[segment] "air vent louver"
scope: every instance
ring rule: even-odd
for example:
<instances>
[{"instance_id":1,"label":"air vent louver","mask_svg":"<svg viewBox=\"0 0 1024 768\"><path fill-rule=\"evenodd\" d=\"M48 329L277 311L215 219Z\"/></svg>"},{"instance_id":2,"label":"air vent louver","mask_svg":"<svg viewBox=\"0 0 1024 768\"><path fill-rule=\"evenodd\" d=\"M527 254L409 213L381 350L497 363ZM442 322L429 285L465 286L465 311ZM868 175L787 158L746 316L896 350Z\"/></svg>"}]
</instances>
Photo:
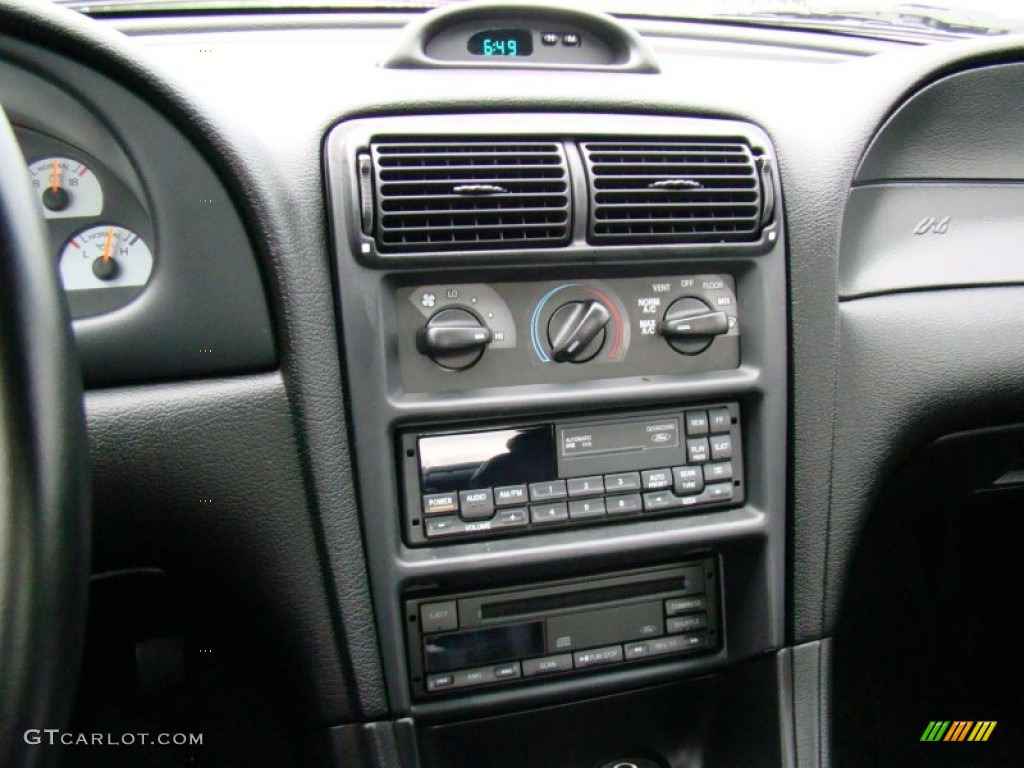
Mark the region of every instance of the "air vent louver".
<instances>
[{"instance_id":1,"label":"air vent louver","mask_svg":"<svg viewBox=\"0 0 1024 768\"><path fill-rule=\"evenodd\" d=\"M750 241L758 239L762 209L761 190L754 157L749 147L741 141L716 139L665 140L652 141L587 141L581 143L590 181L590 212L587 240L595 244L713 243Z\"/></svg>"},{"instance_id":2,"label":"air vent louver","mask_svg":"<svg viewBox=\"0 0 1024 768\"><path fill-rule=\"evenodd\" d=\"M570 239L570 210L568 174L564 150L560 142L528 141L503 142L454 140L423 142L388 141L371 144L376 186L376 240L380 252L440 252L561 246Z\"/></svg>"}]
</instances>

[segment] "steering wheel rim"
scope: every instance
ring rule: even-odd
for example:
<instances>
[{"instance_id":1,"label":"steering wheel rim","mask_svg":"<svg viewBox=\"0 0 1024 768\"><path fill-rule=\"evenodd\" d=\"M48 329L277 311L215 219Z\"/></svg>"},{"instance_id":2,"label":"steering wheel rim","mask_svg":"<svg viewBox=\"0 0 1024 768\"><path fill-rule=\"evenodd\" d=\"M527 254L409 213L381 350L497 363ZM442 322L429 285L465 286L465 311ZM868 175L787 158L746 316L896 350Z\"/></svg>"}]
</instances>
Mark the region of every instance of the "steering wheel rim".
<instances>
[{"instance_id":1,"label":"steering wheel rim","mask_svg":"<svg viewBox=\"0 0 1024 768\"><path fill-rule=\"evenodd\" d=\"M62 728L69 715L78 676L88 584L88 458L81 377L65 301L47 245L39 209L31 197L22 156L5 115L0 108L0 765L33 767L51 763L59 750L25 737L29 729Z\"/></svg>"}]
</instances>

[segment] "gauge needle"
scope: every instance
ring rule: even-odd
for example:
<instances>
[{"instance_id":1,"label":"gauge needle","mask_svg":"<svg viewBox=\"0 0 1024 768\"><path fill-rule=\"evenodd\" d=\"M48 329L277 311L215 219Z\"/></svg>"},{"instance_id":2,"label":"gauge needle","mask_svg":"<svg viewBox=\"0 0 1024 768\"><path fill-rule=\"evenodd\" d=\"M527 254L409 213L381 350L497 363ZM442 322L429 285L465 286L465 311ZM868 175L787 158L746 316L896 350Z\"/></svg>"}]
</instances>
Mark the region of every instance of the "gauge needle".
<instances>
[{"instance_id":1,"label":"gauge needle","mask_svg":"<svg viewBox=\"0 0 1024 768\"><path fill-rule=\"evenodd\" d=\"M59 176L58 159L54 158L52 162L51 177L51 189L54 194L58 193L59 185Z\"/></svg>"},{"instance_id":2,"label":"gauge needle","mask_svg":"<svg viewBox=\"0 0 1024 768\"><path fill-rule=\"evenodd\" d=\"M114 227L109 227L106 234L106 239L102 255L103 262L108 262L111 256L113 241Z\"/></svg>"}]
</instances>

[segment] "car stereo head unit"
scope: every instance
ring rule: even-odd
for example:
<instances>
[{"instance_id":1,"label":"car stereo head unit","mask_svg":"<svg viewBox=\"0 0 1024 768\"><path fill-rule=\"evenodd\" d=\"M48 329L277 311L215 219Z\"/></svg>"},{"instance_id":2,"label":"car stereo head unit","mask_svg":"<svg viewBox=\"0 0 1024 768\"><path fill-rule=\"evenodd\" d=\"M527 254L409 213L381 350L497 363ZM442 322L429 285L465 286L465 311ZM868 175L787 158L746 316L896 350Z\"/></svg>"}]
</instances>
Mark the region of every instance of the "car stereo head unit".
<instances>
[{"instance_id":1,"label":"car stereo head unit","mask_svg":"<svg viewBox=\"0 0 1024 768\"><path fill-rule=\"evenodd\" d=\"M597 578L568 580L520 590L503 590L408 599L405 603L410 675L414 696L425 697L487 686L531 682L673 656L707 654L723 646L718 603L718 571L715 558L709 557L676 566L638 570Z\"/></svg>"},{"instance_id":2,"label":"car stereo head unit","mask_svg":"<svg viewBox=\"0 0 1024 768\"><path fill-rule=\"evenodd\" d=\"M532 532L553 527L607 523L646 515L685 514L744 502L742 447L739 406L735 403L715 403L681 409L605 417L509 425L502 428L452 432L407 432L400 436L405 492L405 530L407 542L414 546L458 539Z\"/></svg>"}]
</instances>

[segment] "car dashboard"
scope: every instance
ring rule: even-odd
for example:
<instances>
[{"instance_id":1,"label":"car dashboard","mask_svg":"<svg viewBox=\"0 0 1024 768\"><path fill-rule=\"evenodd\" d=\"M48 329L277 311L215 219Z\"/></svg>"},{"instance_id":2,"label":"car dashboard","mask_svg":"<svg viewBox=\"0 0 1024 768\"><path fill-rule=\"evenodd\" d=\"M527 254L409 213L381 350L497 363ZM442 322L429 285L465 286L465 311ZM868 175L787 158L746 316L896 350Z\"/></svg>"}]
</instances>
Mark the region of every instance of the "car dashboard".
<instances>
[{"instance_id":1,"label":"car dashboard","mask_svg":"<svg viewBox=\"0 0 1024 768\"><path fill-rule=\"evenodd\" d=\"M873 757L934 765L919 732L935 717L989 717L1001 738L976 746L996 765L1024 743L1011 714L1021 686L978 702L978 714L927 714L921 699L946 702L906 661L954 611L953 635L995 611L965 608L945 591L910 616L892 595L919 584L920 573L1003 563L1000 578L1012 579L1015 524L992 524L991 539L960 549L956 530L939 545L921 534L943 510L970 527L983 497L999 520L1019 489L1024 264L1017 255L1024 159L1018 94L1024 82L1022 38L1013 35L924 45L795 29L598 14L578 8L483 2L434 10L77 17L70 12L0 4L0 101L15 130L73 320L84 377L93 479L92 583L82 675L72 727L80 731L156 728L205 731L205 745L190 752L131 749L131 764L288 765L680 768L701 765L871 765ZM99 751L67 748L66 765L93 765ZM965 641L972 664L1005 652ZM1012 621L991 625L1012 646Z\"/></svg>"}]
</instances>

